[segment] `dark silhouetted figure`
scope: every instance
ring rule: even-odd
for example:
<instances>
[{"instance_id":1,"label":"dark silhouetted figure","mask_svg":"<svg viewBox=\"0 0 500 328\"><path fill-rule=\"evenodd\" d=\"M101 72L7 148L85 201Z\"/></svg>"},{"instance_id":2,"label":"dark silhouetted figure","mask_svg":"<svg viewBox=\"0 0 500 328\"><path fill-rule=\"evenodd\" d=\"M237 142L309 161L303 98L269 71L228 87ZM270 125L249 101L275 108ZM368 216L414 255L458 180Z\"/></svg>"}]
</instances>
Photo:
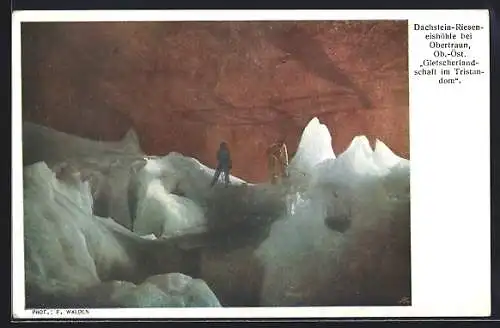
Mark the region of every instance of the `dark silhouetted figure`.
<instances>
[{"instance_id":1,"label":"dark silhouetted figure","mask_svg":"<svg viewBox=\"0 0 500 328\"><path fill-rule=\"evenodd\" d=\"M217 182L221 174L224 173L224 180L226 188L229 184L230 171L232 167L232 161L231 163L230 153L226 142L221 142L219 149L217 152L217 158L218 164L212 181L210 186L214 186Z\"/></svg>"}]
</instances>

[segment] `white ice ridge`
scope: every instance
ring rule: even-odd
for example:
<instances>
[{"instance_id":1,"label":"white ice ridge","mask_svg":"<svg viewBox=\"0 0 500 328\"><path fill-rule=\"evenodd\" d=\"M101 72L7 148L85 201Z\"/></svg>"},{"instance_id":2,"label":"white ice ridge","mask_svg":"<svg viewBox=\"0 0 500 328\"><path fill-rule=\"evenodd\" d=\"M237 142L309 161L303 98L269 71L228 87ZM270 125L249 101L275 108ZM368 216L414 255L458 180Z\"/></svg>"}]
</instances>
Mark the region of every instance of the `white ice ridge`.
<instances>
[{"instance_id":1,"label":"white ice ridge","mask_svg":"<svg viewBox=\"0 0 500 328\"><path fill-rule=\"evenodd\" d=\"M23 160L25 165L43 161L51 167L53 163L65 161L74 158L87 158L90 160L96 160L103 165L110 165L115 156L119 156L122 160L129 160L142 158L144 154L140 148L138 136L134 130L129 130L120 141L112 142L92 140L72 135L51 129L47 127L28 122L23 122ZM101 155L103 158L96 157ZM108 162L104 161L109 158Z\"/></svg>"}]
</instances>

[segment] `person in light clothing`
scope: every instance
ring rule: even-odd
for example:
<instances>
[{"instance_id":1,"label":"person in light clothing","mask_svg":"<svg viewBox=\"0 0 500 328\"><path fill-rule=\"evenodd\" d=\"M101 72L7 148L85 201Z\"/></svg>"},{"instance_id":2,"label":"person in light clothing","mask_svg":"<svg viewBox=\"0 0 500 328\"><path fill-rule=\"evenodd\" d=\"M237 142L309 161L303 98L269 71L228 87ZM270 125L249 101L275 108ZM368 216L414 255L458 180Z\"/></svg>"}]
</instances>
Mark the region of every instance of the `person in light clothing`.
<instances>
[{"instance_id":1,"label":"person in light clothing","mask_svg":"<svg viewBox=\"0 0 500 328\"><path fill-rule=\"evenodd\" d=\"M283 178L288 177L288 169L289 161L287 147L284 139L281 139L280 141L270 146L267 151L268 163L268 169L270 180L272 184L276 184L282 182Z\"/></svg>"}]
</instances>

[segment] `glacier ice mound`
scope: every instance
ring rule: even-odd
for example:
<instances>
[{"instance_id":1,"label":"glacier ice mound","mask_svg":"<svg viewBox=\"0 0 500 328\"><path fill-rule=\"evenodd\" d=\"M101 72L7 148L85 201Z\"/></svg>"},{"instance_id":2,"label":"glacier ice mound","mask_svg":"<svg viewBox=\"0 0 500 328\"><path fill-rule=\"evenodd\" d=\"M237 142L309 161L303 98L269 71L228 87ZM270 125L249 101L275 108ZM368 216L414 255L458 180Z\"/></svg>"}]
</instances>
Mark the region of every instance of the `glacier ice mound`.
<instances>
[{"instance_id":1,"label":"glacier ice mound","mask_svg":"<svg viewBox=\"0 0 500 328\"><path fill-rule=\"evenodd\" d=\"M85 297L87 291L109 281L127 281L123 288L134 283L139 283L148 277L164 273L181 272L186 273L196 267L198 261L197 257L179 247L174 241L143 238L109 218L102 218L92 214L92 200L88 183L77 180L69 182L60 181L43 161L24 168L24 222L26 289L28 306L78 306ZM131 300L131 304L147 306L166 302L161 290L156 287L142 285L130 292L119 291L118 300ZM200 281L194 281L194 291L186 292L188 299L196 299L196 290L203 294L196 304L215 304L211 295L200 286ZM89 300L89 307L99 305ZM154 302L155 295L161 299Z\"/></svg>"},{"instance_id":2,"label":"glacier ice mound","mask_svg":"<svg viewBox=\"0 0 500 328\"><path fill-rule=\"evenodd\" d=\"M26 279L28 283L32 282L43 292L51 293L64 292L76 293L82 288L88 287L99 282L101 278L106 278L111 267L120 267L123 271L133 270L132 262L123 246L119 244L110 231L93 218L88 184L82 183L75 186L59 183L54 173L42 162L25 168L24 175L24 214Z\"/></svg>"},{"instance_id":3,"label":"glacier ice mound","mask_svg":"<svg viewBox=\"0 0 500 328\"><path fill-rule=\"evenodd\" d=\"M86 290L82 298L96 300L97 307L123 307L134 308L157 307L194 307L198 308L207 307L222 307L215 295L203 280L195 279L180 273L168 273L149 277L145 281L138 285L125 281L117 281L105 282Z\"/></svg>"}]
</instances>

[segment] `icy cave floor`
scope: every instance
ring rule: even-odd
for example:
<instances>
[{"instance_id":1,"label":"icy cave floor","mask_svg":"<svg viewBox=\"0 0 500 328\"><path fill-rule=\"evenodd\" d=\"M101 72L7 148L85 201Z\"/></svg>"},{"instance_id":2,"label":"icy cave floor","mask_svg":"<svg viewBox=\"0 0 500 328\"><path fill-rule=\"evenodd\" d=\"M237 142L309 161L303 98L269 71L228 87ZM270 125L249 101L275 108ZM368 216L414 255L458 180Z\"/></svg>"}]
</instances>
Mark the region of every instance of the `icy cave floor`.
<instances>
[{"instance_id":1,"label":"icy cave floor","mask_svg":"<svg viewBox=\"0 0 500 328\"><path fill-rule=\"evenodd\" d=\"M304 129L298 149L290 164L290 178L286 185L252 184L232 176L230 188L209 186L214 170L194 159L174 152L162 157L148 157L141 151L135 133L131 131L119 142L98 142L69 135L30 123L23 124L24 245L27 307L163 307L401 305L401 300L410 300L410 224L409 161L399 157L379 140L373 150L364 136L355 137L346 151L336 157L331 146L332 137L327 127L314 117Z\"/></svg>"}]
</instances>

